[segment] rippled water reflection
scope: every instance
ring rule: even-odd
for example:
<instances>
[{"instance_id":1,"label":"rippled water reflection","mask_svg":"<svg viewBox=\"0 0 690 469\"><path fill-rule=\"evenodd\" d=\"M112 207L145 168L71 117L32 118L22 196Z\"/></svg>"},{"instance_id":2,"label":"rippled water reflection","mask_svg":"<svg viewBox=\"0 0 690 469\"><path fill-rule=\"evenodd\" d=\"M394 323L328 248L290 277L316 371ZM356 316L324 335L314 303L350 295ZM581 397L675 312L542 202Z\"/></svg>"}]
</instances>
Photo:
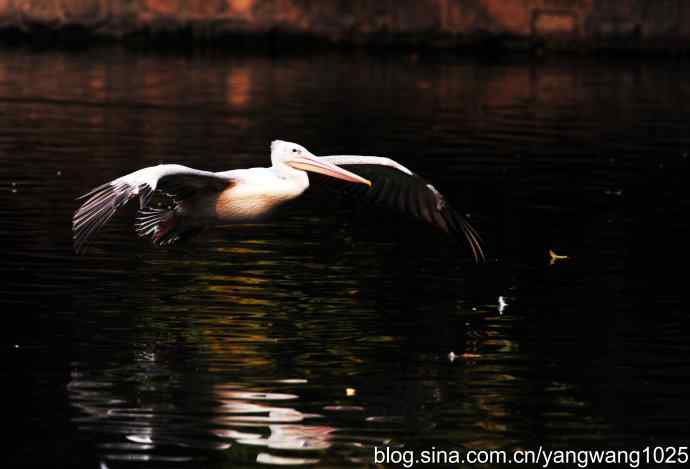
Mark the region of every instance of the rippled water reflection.
<instances>
[{"instance_id":1,"label":"rippled water reflection","mask_svg":"<svg viewBox=\"0 0 690 469\"><path fill-rule=\"evenodd\" d=\"M687 435L688 318L682 299L685 281L669 268L687 259L687 187L690 68L675 62L601 64L579 60L553 63L481 63L414 56L385 59L355 55L306 57L152 56L113 50L72 53L5 50L0 58L0 240L4 247L0 293L6 322L2 371L17 442L3 455L10 465L60 464L85 467L271 465L369 465L373 446L471 448L614 447L681 442ZM140 167L164 161L217 170L266 164L270 139L291 138L320 153L363 152L393 156L433 180L462 211L469 214L488 242L489 263L475 266L468 252L421 228L389 216L369 216L321 192L311 193L290 215L269 224L214 231L196 242L171 251L153 249L133 236L130 213L116 219L83 257L71 253L69 221L77 196L94 185ZM549 265L548 249L571 258Z\"/></svg>"}]
</instances>

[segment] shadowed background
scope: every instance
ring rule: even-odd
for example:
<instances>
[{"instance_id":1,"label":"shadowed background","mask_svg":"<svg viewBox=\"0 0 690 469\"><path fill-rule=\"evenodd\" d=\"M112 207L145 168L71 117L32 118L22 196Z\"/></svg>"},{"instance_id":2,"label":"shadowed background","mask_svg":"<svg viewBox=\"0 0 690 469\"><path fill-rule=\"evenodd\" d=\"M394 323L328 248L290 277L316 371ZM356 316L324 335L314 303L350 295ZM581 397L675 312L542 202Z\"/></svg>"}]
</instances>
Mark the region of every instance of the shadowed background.
<instances>
[{"instance_id":1,"label":"shadowed background","mask_svg":"<svg viewBox=\"0 0 690 469\"><path fill-rule=\"evenodd\" d=\"M0 457L7 467L236 467L268 465L370 466L375 445L407 449L630 448L687 444L689 351L685 276L675 272L687 262L690 67L681 60L601 60L598 52L665 55L686 54L690 40L690 3L682 0L431 0L409 1L251 0L0 0L0 40L13 46L0 48L0 302L3 313L2 376L11 437ZM468 215L485 239L488 262L474 265L469 250L426 228L387 213L369 213L327 191L310 190L288 215L267 224L212 231L194 242L172 250L154 249L132 233L133 207L116 217L82 257L72 252L70 224L76 197L96 185L142 167L165 162L215 170L267 165L271 139L298 141L317 154L362 153L392 157L431 180L460 212ZM588 53L589 58L543 53L547 51ZM569 257L550 264L548 250ZM79 47L55 51L55 43Z\"/></svg>"},{"instance_id":2,"label":"shadowed background","mask_svg":"<svg viewBox=\"0 0 690 469\"><path fill-rule=\"evenodd\" d=\"M5 0L0 2L0 34L6 37L41 36L44 40L56 37L69 38L133 39L142 42L157 38L167 41L174 37L176 43L210 42L218 45L218 39L231 39L226 45L236 48L241 37L250 40L239 42L244 48L257 41L278 44L289 38L307 39L314 43L386 45L393 46L427 46L443 48L472 47L517 50L537 50L550 49L588 51L613 50L633 52L687 53L690 36L690 4L683 0L359 0L347 1L325 0Z\"/></svg>"},{"instance_id":3,"label":"shadowed background","mask_svg":"<svg viewBox=\"0 0 690 469\"><path fill-rule=\"evenodd\" d=\"M217 467L293 464L369 465L373 447L385 444L414 448L623 448L687 441L688 313L684 300L686 279L673 270L687 259L689 67L680 61L482 61L415 54L375 57L363 53L235 57L218 53L139 55L118 48L35 52L16 48L2 50L0 57L0 223L3 327L2 371L13 441L1 454L8 466L130 467L147 464ZM317 153L368 153L393 157L432 180L463 213L468 213L486 240L489 262L475 266L467 250L395 217L366 215L326 194L314 192L289 216L269 224L213 232L195 243L170 251L154 249L133 235L131 210L113 220L83 257L72 253L70 223L77 196L93 186L144 166L173 161L213 171L268 164L269 142L276 137L298 141ZM548 249L571 257L549 266ZM501 312L498 297L509 303Z\"/></svg>"}]
</instances>

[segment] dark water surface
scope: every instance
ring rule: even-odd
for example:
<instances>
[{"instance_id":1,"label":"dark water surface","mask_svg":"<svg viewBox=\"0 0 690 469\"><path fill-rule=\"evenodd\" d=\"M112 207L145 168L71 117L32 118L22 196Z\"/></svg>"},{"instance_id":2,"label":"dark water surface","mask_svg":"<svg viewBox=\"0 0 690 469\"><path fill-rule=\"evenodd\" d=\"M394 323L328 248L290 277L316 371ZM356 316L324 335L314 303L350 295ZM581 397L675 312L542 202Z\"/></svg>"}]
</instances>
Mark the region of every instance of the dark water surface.
<instances>
[{"instance_id":1,"label":"dark water surface","mask_svg":"<svg viewBox=\"0 0 690 469\"><path fill-rule=\"evenodd\" d=\"M314 463L332 466L369 466L373 447L385 444L407 448L629 448L661 444L687 444L690 388L689 319L686 305L689 201L686 179L690 146L690 66L675 61L598 63L571 59L555 63L483 63L414 57L381 58L352 55L305 57L153 56L108 49L79 53L3 50L0 56L0 227L3 327L2 372L9 443L3 451L4 466L89 467L219 467ZM154 249L133 235L131 210L113 220L83 257L72 254L70 224L76 196L98 184L144 166L170 161L213 170L267 165L269 142L276 137L300 142L318 154L361 153L391 156L429 178L471 219L485 238L489 262L475 266L467 250L397 218L372 216L335 202L331 194L315 191L291 215L267 225L213 231L199 241L171 251ZM571 258L549 265L548 249ZM499 296L509 304L500 312Z\"/></svg>"}]
</instances>

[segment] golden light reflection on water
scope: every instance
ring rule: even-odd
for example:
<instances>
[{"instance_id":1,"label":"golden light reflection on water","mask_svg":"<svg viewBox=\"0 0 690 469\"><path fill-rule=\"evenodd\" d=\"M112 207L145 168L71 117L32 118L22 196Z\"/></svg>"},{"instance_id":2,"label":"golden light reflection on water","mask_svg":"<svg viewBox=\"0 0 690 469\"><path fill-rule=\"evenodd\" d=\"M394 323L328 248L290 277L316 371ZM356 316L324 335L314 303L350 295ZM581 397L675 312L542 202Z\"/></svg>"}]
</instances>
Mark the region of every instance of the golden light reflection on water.
<instances>
[{"instance_id":1,"label":"golden light reflection on water","mask_svg":"<svg viewBox=\"0 0 690 469\"><path fill-rule=\"evenodd\" d=\"M203 281L208 281L213 287L213 284L237 284L257 286L270 283L270 279L255 276L233 275L204 275L199 277ZM257 288L257 292L262 289ZM248 252L244 252L245 255Z\"/></svg>"},{"instance_id":2,"label":"golden light reflection on water","mask_svg":"<svg viewBox=\"0 0 690 469\"><path fill-rule=\"evenodd\" d=\"M245 107L250 103L252 87L252 80L249 69L237 67L231 69L228 73L226 84L226 101L231 108L241 109Z\"/></svg>"},{"instance_id":3,"label":"golden light reflection on water","mask_svg":"<svg viewBox=\"0 0 690 469\"><path fill-rule=\"evenodd\" d=\"M343 447L360 448L362 455L347 456L367 460L372 445L394 444L395 427L409 424L409 416L378 411L366 400L369 389L365 381L358 386L342 385L333 390L331 402L324 402L315 410L301 395L320 382L299 377L290 377L261 385L236 382L210 383L194 391L204 405L194 410L207 413L211 428L192 438L173 432L159 416L159 408L144 401L133 407L109 386L100 386L76 374L69 388L73 400L80 409L98 419L118 418L131 420L121 431L126 431L130 442L141 444L136 448L111 448L117 457L134 452L141 454L161 447L202 448L211 451L231 451L234 447L254 448L255 460L268 464L297 464L309 460L321 460L324 455ZM520 424L513 418L514 406L530 399L529 384L514 360L520 360L520 347L506 332L513 318L507 312L499 316L494 307L486 307L486 316L473 311L473 338L461 355L472 354L474 359L449 362L455 378L469 394L463 405L462 425L451 433L456 445L476 449L510 448L526 444L520 436ZM276 333L271 323L281 320L279 312L263 306L247 315L240 310L199 318L196 326L200 331L195 340L204 351L205 371L218 376L228 372L229 362L260 375L282 358L269 344L288 339ZM432 374L416 384L409 382L405 402L426 410L412 416L413 420L422 419L427 428L436 428L436 422L426 420L429 408L455 407L457 395L452 385ZM299 369L306 370L325 357L333 357L344 375L370 364L370 357L359 357L353 348L354 344L387 343L394 337L382 336L373 341L369 339L331 343L326 348L294 358ZM549 414L550 419L566 423L573 415L562 410L567 407L576 412L587 404L568 397L571 387L562 384L549 387L554 394L554 403L562 412ZM234 276L208 275L200 277L204 282L238 283ZM146 359L157 366L168 367L155 354ZM315 331L326 331L328 322L322 322ZM223 289L212 289L213 295L224 295ZM257 288L268 288L268 282L258 282ZM185 411L181 409L178 417L185 420ZM372 427L361 427L361 421Z\"/></svg>"},{"instance_id":4,"label":"golden light reflection on water","mask_svg":"<svg viewBox=\"0 0 690 469\"><path fill-rule=\"evenodd\" d=\"M262 249L258 249L250 247L240 246L221 246L216 249L220 252L230 254L268 254L273 251Z\"/></svg>"},{"instance_id":5,"label":"golden light reflection on water","mask_svg":"<svg viewBox=\"0 0 690 469\"><path fill-rule=\"evenodd\" d=\"M262 288L243 285L224 284L220 285L216 284L217 285L209 285L208 288L209 292L220 294L224 297L225 301L239 305L254 306L274 306L276 305L275 301L256 297L257 293L262 292Z\"/></svg>"},{"instance_id":6,"label":"golden light reflection on water","mask_svg":"<svg viewBox=\"0 0 690 469\"><path fill-rule=\"evenodd\" d=\"M88 91L89 99L103 100L107 98L107 71L103 65L96 65L89 70L88 87Z\"/></svg>"}]
</instances>

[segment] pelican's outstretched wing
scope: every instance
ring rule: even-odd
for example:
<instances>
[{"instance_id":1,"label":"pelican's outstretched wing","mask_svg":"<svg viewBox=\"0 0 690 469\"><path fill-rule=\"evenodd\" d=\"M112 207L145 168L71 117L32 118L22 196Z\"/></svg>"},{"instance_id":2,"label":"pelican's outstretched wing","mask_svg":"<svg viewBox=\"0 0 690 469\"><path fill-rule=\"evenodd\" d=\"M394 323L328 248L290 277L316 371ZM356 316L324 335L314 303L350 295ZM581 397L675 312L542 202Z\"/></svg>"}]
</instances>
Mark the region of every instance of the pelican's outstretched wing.
<instances>
[{"instance_id":1,"label":"pelican's outstretched wing","mask_svg":"<svg viewBox=\"0 0 690 469\"><path fill-rule=\"evenodd\" d=\"M93 189L77 199L87 199L74 214L72 223L74 248L78 252L82 251L88 238L95 233L110 220L116 211L134 197L139 196L140 208L146 207L150 200L154 191L159 190L172 195L177 200L181 200L200 190L214 190L221 191L233 182L229 176L218 173L198 170L175 164L164 164L141 169L104 184Z\"/></svg>"},{"instance_id":2,"label":"pelican's outstretched wing","mask_svg":"<svg viewBox=\"0 0 690 469\"><path fill-rule=\"evenodd\" d=\"M476 260L484 260L481 237L465 218L450 207L441 193L432 185L404 166L389 158L372 156L344 155L321 156L321 158L339 166L346 166L355 173L372 180L373 184L371 188L348 185L347 188L349 192L367 199L377 205L384 206L425 221L447 233L464 235L468 242Z\"/></svg>"}]
</instances>

